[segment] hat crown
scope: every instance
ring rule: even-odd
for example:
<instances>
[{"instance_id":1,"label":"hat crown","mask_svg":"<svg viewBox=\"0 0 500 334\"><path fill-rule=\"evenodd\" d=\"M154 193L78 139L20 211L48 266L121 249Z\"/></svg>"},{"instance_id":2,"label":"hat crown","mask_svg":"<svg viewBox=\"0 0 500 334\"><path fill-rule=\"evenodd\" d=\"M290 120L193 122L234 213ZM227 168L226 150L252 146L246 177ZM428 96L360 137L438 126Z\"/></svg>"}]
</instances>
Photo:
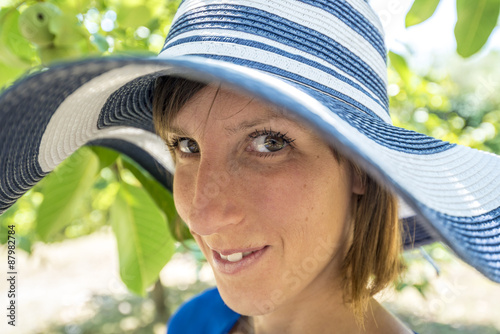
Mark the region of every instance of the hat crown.
<instances>
[{"instance_id":1,"label":"hat crown","mask_svg":"<svg viewBox=\"0 0 500 334\"><path fill-rule=\"evenodd\" d=\"M387 85L386 52L380 20L365 0L197 0L186 0L181 3L159 57L194 56L220 60L266 72L351 104L359 110L390 123L388 108Z\"/></svg>"}]
</instances>

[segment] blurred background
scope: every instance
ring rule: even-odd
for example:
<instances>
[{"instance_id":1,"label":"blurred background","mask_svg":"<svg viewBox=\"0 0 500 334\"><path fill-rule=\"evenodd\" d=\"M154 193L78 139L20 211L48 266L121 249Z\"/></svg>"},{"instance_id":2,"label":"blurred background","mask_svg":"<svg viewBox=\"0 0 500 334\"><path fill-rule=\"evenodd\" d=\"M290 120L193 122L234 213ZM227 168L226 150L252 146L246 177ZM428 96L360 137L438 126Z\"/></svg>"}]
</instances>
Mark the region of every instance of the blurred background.
<instances>
[{"instance_id":1,"label":"blurred background","mask_svg":"<svg viewBox=\"0 0 500 334\"><path fill-rule=\"evenodd\" d=\"M181 243L173 235L177 221L171 195L143 170L126 156L99 147L84 147L74 154L0 217L0 255L6 260L8 225L15 225L17 247L16 256L18 275L18 315L16 327L7 326L4 319L0 324L0 333L65 333L69 334L106 333L165 333L168 318L184 300L214 284L213 275L196 246L185 230L179 231L188 239ZM500 154L500 35L498 25L500 0L371 0L386 31L386 40L389 50L389 92L393 122L397 125L448 141ZM0 89L6 89L16 80L57 62L80 58L126 55L155 56L161 48L180 0L74 0L22 1L0 0ZM400 281L376 297L418 333L500 333L500 285L489 281L458 259L442 244L433 244L404 254L408 269ZM0 277L0 306L8 304L6 280L3 273ZM157 236L155 240L136 232L147 228ZM124 230L133 231L128 234L116 233Z\"/></svg>"}]
</instances>

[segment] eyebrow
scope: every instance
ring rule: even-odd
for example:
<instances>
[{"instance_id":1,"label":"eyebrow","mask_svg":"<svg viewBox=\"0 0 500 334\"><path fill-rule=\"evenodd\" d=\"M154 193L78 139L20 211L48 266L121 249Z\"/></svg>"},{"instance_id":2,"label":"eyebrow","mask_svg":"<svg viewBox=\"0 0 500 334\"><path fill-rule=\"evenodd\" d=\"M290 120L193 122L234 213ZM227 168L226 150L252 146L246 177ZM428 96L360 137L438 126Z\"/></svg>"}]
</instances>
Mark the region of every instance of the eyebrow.
<instances>
[{"instance_id":1,"label":"eyebrow","mask_svg":"<svg viewBox=\"0 0 500 334\"><path fill-rule=\"evenodd\" d=\"M280 108L274 107L276 108L270 107L272 108L266 108L266 112L265 116L259 117L260 118L244 121L233 127L225 127L224 130L230 134L233 134L253 128L254 128L261 124L277 118L283 118L290 122L294 120L287 115L286 115L284 110ZM187 131L182 128L174 126L171 126L168 132L169 134L173 134L184 137L189 137L190 135ZM296 124L302 128L302 124L298 123Z\"/></svg>"},{"instance_id":2,"label":"eyebrow","mask_svg":"<svg viewBox=\"0 0 500 334\"><path fill-rule=\"evenodd\" d=\"M266 109L266 115L262 117L248 121L244 121L237 125L233 127L225 127L226 132L230 134L234 134L243 131L254 128L263 123L265 123L273 119L280 118L284 117L284 112L277 109L272 109L268 108L270 109Z\"/></svg>"},{"instance_id":3,"label":"eyebrow","mask_svg":"<svg viewBox=\"0 0 500 334\"><path fill-rule=\"evenodd\" d=\"M189 137L189 134L181 128L173 126L170 126L167 132L166 131L167 135L175 135L181 137Z\"/></svg>"}]
</instances>

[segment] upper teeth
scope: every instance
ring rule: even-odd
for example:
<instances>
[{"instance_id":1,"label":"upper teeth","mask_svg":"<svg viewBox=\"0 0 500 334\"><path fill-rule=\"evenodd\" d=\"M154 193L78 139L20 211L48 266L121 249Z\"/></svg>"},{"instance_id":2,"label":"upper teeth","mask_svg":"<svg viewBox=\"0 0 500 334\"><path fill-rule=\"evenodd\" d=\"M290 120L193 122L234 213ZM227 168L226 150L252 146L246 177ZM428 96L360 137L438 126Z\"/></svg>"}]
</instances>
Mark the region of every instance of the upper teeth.
<instances>
[{"instance_id":1,"label":"upper teeth","mask_svg":"<svg viewBox=\"0 0 500 334\"><path fill-rule=\"evenodd\" d=\"M242 252L244 253L238 252L240 253L235 253L227 255L227 256L220 254L221 258L225 260L227 260L231 262L235 262L239 261L244 257L252 253L253 252Z\"/></svg>"}]
</instances>

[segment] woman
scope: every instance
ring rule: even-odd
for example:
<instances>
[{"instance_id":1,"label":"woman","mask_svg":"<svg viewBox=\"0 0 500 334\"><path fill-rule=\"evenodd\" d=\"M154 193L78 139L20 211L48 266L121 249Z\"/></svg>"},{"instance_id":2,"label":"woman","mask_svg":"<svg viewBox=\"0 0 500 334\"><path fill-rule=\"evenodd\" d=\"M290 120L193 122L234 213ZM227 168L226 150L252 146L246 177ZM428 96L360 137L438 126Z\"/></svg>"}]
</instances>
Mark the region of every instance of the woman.
<instances>
[{"instance_id":1,"label":"woman","mask_svg":"<svg viewBox=\"0 0 500 334\"><path fill-rule=\"evenodd\" d=\"M169 323L169 333L334 333L410 333L371 297L398 276L402 234L406 246L441 239L461 257L491 279L500 282L500 176L500 158L392 126L388 111L386 57L380 22L366 1L283 0L277 1L184 0L180 6L159 59L101 59L61 65L21 81L0 96L0 170L0 213L7 209L14 201L80 146L87 144L109 145L135 159L167 186L175 168L173 187L176 206L214 270L218 289L206 292L183 306ZM407 219L403 231L399 226L397 207L404 201L415 211L399 214Z\"/></svg>"},{"instance_id":2,"label":"woman","mask_svg":"<svg viewBox=\"0 0 500 334\"><path fill-rule=\"evenodd\" d=\"M411 333L371 297L396 277L400 269L399 256L401 245L396 198L375 183L323 141L315 131L302 125L292 114L223 86L207 85L186 81L172 85L172 78L160 78L156 84L154 112L157 131L166 141L175 162L174 197L177 208L214 271L218 290L205 293L182 308L174 317L169 326L171 333L195 333L208 326L206 317L217 319L213 333L226 333L231 329L236 333ZM367 289L370 277L375 278Z\"/></svg>"}]
</instances>

